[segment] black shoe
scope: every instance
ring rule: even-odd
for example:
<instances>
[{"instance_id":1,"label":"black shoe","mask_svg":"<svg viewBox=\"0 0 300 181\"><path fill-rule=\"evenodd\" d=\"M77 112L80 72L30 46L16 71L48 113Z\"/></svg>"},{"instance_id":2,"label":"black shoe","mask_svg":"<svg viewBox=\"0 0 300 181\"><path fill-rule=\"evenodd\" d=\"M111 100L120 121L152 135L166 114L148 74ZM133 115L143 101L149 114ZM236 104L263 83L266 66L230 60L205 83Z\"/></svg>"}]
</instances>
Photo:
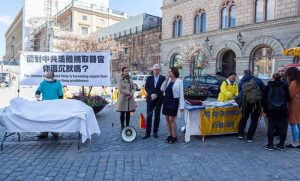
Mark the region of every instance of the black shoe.
<instances>
[{"instance_id":1,"label":"black shoe","mask_svg":"<svg viewBox=\"0 0 300 181\"><path fill-rule=\"evenodd\" d=\"M151 138L149 137L151 136L146 134L142 139L144 139Z\"/></svg>"},{"instance_id":2,"label":"black shoe","mask_svg":"<svg viewBox=\"0 0 300 181\"><path fill-rule=\"evenodd\" d=\"M158 138L159 137L157 133L153 133L153 137L156 138Z\"/></svg>"},{"instance_id":3,"label":"black shoe","mask_svg":"<svg viewBox=\"0 0 300 181\"><path fill-rule=\"evenodd\" d=\"M173 137L169 136L168 136L166 140L166 143L168 143L171 139Z\"/></svg>"},{"instance_id":4,"label":"black shoe","mask_svg":"<svg viewBox=\"0 0 300 181\"><path fill-rule=\"evenodd\" d=\"M173 144L178 141L177 137L171 137L170 141L167 143L172 144Z\"/></svg>"},{"instance_id":5,"label":"black shoe","mask_svg":"<svg viewBox=\"0 0 300 181\"><path fill-rule=\"evenodd\" d=\"M58 134L53 134L53 138L54 140L58 140L59 136Z\"/></svg>"},{"instance_id":6,"label":"black shoe","mask_svg":"<svg viewBox=\"0 0 300 181\"><path fill-rule=\"evenodd\" d=\"M276 149L282 151L284 150L284 145L277 144L273 147Z\"/></svg>"},{"instance_id":7,"label":"black shoe","mask_svg":"<svg viewBox=\"0 0 300 181\"><path fill-rule=\"evenodd\" d=\"M266 150L273 151L274 149L273 145L265 145L264 147Z\"/></svg>"},{"instance_id":8,"label":"black shoe","mask_svg":"<svg viewBox=\"0 0 300 181\"><path fill-rule=\"evenodd\" d=\"M39 140L40 139L48 139L48 135L44 135L42 134L37 136Z\"/></svg>"}]
</instances>

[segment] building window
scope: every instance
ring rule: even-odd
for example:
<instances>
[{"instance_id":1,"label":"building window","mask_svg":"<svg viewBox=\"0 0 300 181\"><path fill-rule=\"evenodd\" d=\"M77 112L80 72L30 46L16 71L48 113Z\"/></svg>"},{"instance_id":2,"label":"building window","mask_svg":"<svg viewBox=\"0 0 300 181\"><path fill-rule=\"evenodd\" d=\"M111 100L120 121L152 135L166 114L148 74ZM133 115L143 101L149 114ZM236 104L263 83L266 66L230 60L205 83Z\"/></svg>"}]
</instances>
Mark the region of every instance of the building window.
<instances>
[{"instance_id":1,"label":"building window","mask_svg":"<svg viewBox=\"0 0 300 181\"><path fill-rule=\"evenodd\" d=\"M275 0L256 0L255 7L255 22L258 23L275 19Z\"/></svg>"},{"instance_id":2,"label":"building window","mask_svg":"<svg viewBox=\"0 0 300 181\"><path fill-rule=\"evenodd\" d=\"M236 26L236 6L234 1L228 0L224 2L222 7L221 10L221 29L231 28Z\"/></svg>"},{"instance_id":3,"label":"building window","mask_svg":"<svg viewBox=\"0 0 300 181\"><path fill-rule=\"evenodd\" d=\"M194 18L194 33L198 34L196 33L206 32L206 14L205 10L201 9L196 13L196 14Z\"/></svg>"},{"instance_id":4,"label":"building window","mask_svg":"<svg viewBox=\"0 0 300 181\"><path fill-rule=\"evenodd\" d=\"M125 48L124 51L125 54L128 54L129 52L129 48Z\"/></svg>"},{"instance_id":5,"label":"building window","mask_svg":"<svg viewBox=\"0 0 300 181\"><path fill-rule=\"evenodd\" d=\"M105 20L103 19L99 19L101 25L104 25L105 24Z\"/></svg>"},{"instance_id":6,"label":"building window","mask_svg":"<svg viewBox=\"0 0 300 181\"><path fill-rule=\"evenodd\" d=\"M82 16L82 20L87 21L87 16Z\"/></svg>"},{"instance_id":7,"label":"building window","mask_svg":"<svg viewBox=\"0 0 300 181\"><path fill-rule=\"evenodd\" d=\"M88 33L88 27L81 27L81 34L83 35L87 35Z\"/></svg>"},{"instance_id":8,"label":"building window","mask_svg":"<svg viewBox=\"0 0 300 181\"><path fill-rule=\"evenodd\" d=\"M174 20L173 23L173 37L178 37L182 36L183 33L182 28L183 24L182 26L183 22L182 24L182 18L181 16L177 16Z\"/></svg>"},{"instance_id":9,"label":"building window","mask_svg":"<svg viewBox=\"0 0 300 181\"><path fill-rule=\"evenodd\" d=\"M265 46L266 47L260 47L255 50L253 54L253 70L254 74L263 79L269 79L271 78L273 73L274 73L273 66L275 55L273 50L269 47Z\"/></svg>"}]
</instances>

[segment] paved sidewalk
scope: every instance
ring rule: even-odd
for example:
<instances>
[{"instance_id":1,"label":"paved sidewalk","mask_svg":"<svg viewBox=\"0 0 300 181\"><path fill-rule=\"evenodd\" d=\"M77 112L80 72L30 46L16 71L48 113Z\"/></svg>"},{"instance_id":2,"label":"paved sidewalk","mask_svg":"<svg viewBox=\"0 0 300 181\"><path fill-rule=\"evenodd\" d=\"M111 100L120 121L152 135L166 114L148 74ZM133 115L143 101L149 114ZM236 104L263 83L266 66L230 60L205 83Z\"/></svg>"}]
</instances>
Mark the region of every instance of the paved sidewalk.
<instances>
[{"instance_id":1,"label":"paved sidewalk","mask_svg":"<svg viewBox=\"0 0 300 181\"><path fill-rule=\"evenodd\" d=\"M262 146L266 144L266 128L262 121L259 127L253 143L249 143L237 140L236 135L218 136L208 137L204 143L199 136L192 137L191 142L187 143L183 142L183 135L179 133L179 143L171 145L165 143L166 133L166 128L165 121L161 119L160 137L156 139L152 137L146 140L140 139L144 134L144 130L138 129L138 137L133 143L125 143L120 136L120 132L119 113L116 113L111 106L107 106L97 117L102 134L99 136L94 135L92 140L84 144L80 150L77 150L77 135L64 133L59 141L51 140L41 141L37 140L34 134L22 134L20 143L16 137L9 138L5 145L4 151L0 151L0 180L114 180L179 180L196 180L194 181L204 180L300 180L299 166L300 160L300 150L272 151L272 152L264 150ZM137 113L132 117L131 125L137 128L138 113L145 112L146 108L145 102L139 102ZM178 118L178 133L183 125L183 120ZM2 139L4 130L0 127L0 139ZM287 143L291 141L291 137L289 134Z\"/></svg>"}]
</instances>

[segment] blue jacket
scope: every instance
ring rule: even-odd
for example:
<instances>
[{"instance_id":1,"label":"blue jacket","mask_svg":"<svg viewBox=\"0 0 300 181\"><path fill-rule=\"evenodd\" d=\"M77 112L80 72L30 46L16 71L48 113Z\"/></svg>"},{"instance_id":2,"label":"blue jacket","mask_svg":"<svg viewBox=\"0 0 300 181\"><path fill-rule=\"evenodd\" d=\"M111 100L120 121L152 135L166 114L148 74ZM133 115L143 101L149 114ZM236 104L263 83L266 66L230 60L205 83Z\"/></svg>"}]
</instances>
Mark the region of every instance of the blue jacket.
<instances>
[{"instance_id":1,"label":"blue jacket","mask_svg":"<svg viewBox=\"0 0 300 181\"><path fill-rule=\"evenodd\" d=\"M250 80L254 78L257 85L258 85L262 92L264 92L265 86L265 85L262 80L259 79L251 75L247 75L249 76L244 76L241 80L238 86L239 93L237 97L238 98L242 100L243 96L243 93L242 88L245 83L250 81Z\"/></svg>"},{"instance_id":2,"label":"blue jacket","mask_svg":"<svg viewBox=\"0 0 300 181\"><path fill-rule=\"evenodd\" d=\"M62 84L57 80L52 81L54 82L50 82L45 80L43 81L42 81L36 92L36 96L37 95L43 94L42 95L43 100L51 100L63 98Z\"/></svg>"}]
</instances>

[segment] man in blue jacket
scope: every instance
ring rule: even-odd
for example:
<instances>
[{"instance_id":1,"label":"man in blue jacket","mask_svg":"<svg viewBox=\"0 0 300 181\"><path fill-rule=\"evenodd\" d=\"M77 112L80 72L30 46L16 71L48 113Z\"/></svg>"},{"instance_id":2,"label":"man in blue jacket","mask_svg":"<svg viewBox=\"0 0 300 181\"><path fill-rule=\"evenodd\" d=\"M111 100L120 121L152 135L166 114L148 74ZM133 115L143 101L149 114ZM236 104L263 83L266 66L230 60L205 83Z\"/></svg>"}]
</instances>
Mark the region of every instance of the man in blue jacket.
<instances>
[{"instance_id":1,"label":"man in blue jacket","mask_svg":"<svg viewBox=\"0 0 300 181\"><path fill-rule=\"evenodd\" d=\"M251 121L248 132L247 137L247 139L249 143L253 142L253 137L256 131L259 119L261 114L262 108L261 102L263 97L263 93L265 86L263 82L259 79L253 76L251 70L245 70L244 72L244 76L240 82L239 85L239 93L237 97L237 99L241 100L242 110L242 117L240 121L239 128L239 137L238 137L241 141L244 137L244 131L246 127L248 118L249 118L251 114ZM246 92L244 92L249 86L250 81L254 81L256 85L253 88ZM251 99L251 95L256 95L254 94L258 92L258 96L254 96L259 100L255 101L257 102L249 101L249 96Z\"/></svg>"},{"instance_id":2,"label":"man in blue jacket","mask_svg":"<svg viewBox=\"0 0 300 181\"><path fill-rule=\"evenodd\" d=\"M150 137L152 126L152 122L153 112L155 113L154 120L154 125L153 134L154 138L158 138L158 131L160 120L161 109L162 103L163 94L161 90L161 86L165 80L166 79L164 76L160 75L160 68L159 64L155 64L153 67L153 75L148 77L146 81L145 87L147 94L146 103L147 101L147 124L146 133L143 139L146 139Z\"/></svg>"},{"instance_id":3,"label":"man in blue jacket","mask_svg":"<svg viewBox=\"0 0 300 181\"><path fill-rule=\"evenodd\" d=\"M40 95L42 95L42 100L48 100L63 99L63 93L61 81L54 79L54 72L51 72L51 71L47 73L46 76L45 80L43 80L36 91L36 93L35 94L38 100L40 99ZM40 139L44 139L48 138L48 132L43 132L37 137ZM58 133L56 133L52 132L53 137L54 139L58 139Z\"/></svg>"}]
</instances>

